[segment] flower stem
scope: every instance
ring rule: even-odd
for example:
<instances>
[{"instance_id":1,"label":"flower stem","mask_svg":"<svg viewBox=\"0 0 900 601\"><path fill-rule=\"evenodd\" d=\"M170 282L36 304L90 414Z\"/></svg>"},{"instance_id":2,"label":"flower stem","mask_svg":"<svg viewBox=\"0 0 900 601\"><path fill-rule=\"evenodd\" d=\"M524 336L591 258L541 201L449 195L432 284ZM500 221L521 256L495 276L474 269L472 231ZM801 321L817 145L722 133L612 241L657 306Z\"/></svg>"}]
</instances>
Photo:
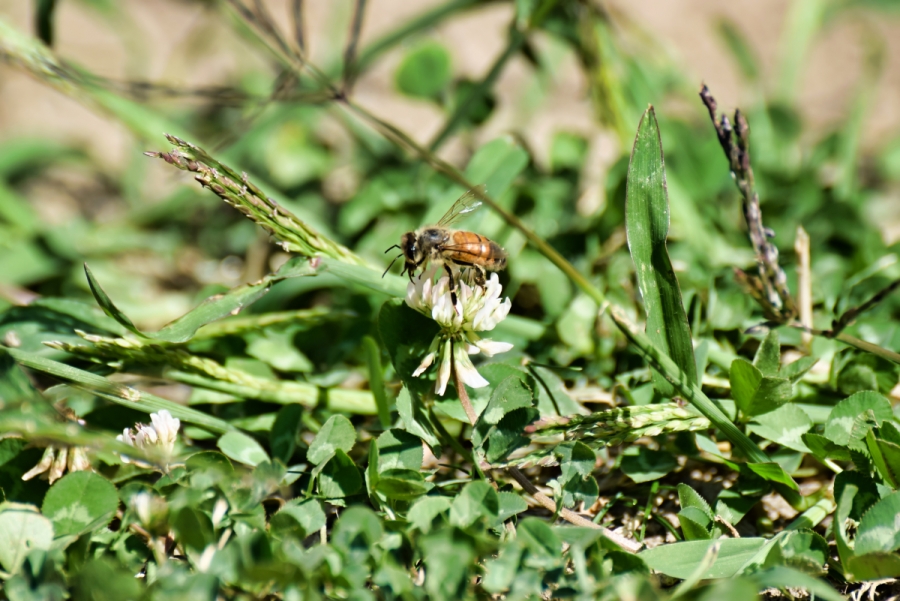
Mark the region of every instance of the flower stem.
<instances>
[{"instance_id":1,"label":"flower stem","mask_svg":"<svg viewBox=\"0 0 900 601\"><path fill-rule=\"evenodd\" d=\"M560 508L559 516L577 526L602 530L605 537L630 553L635 553L640 549L641 544L609 530L566 508ZM557 513L557 505L551 498L544 494L516 467L507 468L508 473L516 480L518 484L542 506L555 514Z\"/></svg>"},{"instance_id":2,"label":"flower stem","mask_svg":"<svg viewBox=\"0 0 900 601\"><path fill-rule=\"evenodd\" d=\"M451 372L458 394L459 399L468 418L473 427L477 421L477 417L461 376L455 365L455 355L452 348L453 342L451 342Z\"/></svg>"}]
</instances>

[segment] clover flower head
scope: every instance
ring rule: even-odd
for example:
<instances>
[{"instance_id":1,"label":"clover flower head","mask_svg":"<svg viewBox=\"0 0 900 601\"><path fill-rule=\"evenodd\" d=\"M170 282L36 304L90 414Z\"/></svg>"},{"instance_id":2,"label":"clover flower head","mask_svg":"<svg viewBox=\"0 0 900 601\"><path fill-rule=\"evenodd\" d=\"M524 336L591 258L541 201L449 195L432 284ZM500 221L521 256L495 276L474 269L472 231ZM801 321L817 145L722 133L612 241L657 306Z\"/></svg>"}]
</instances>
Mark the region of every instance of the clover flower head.
<instances>
[{"instance_id":1,"label":"clover flower head","mask_svg":"<svg viewBox=\"0 0 900 601\"><path fill-rule=\"evenodd\" d=\"M510 298L501 299L502 288L496 273L492 273L483 286L473 283L471 270L457 279L457 303L453 304L449 278L446 274L435 281L438 265L434 265L413 279L407 287L406 305L436 321L441 328L413 376L420 377L437 359L438 369L435 392L442 396L450 379L452 368L456 369L464 383L473 388L481 388L489 384L476 370L469 356L480 353L488 357L510 350L514 345L483 338L477 333L491 330L508 315L511 305Z\"/></svg>"},{"instance_id":2,"label":"clover flower head","mask_svg":"<svg viewBox=\"0 0 900 601\"><path fill-rule=\"evenodd\" d=\"M174 448L180 426L180 420L174 417L166 410L162 410L157 413L150 414L152 426L139 423L135 425L134 430L128 428L124 429L122 434L117 436L116 439L130 446L141 449L158 448L161 453L167 457L171 456L174 452ZM127 463L132 461L123 454L122 459Z\"/></svg>"},{"instance_id":3,"label":"clover flower head","mask_svg":"<svg viewBox=\"0 0 900 601\"><path fill-rule=\"evenodd\" d=\"M21 476L21 479L26 481L44 473L51 484L63 476L66 471L70 472L91 470L92 467L85 448L76 446L59 448L52 446L48 446L39 462L30 470Z\"/></svg>"}]
</instances>

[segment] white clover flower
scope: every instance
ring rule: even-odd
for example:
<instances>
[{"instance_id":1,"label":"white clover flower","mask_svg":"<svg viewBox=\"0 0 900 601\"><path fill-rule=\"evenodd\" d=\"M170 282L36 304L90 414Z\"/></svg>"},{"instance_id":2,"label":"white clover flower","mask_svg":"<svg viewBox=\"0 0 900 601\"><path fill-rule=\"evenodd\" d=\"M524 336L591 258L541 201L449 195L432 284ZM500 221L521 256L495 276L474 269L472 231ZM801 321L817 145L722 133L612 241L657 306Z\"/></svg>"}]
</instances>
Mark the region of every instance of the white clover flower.
<instances>
[{"instance_id":1,"label":"white clover flower","mask_svg":"<svg viewBox=\"0 0 900 601\"><path fill-rule=\"evenodd\" d=\"M48 446L39 462L30 470L21 476L21 480L29 480L40 474L45 474L51 484L63 476L65 472L86 471L92 469L86 450L82 447L67 447L57 448L53 446Z\"/></svg>"},{"instance_id":2,"label":"white clover flower","mask_svg":"<svg viewBox=\"0 0 900 601\"><path fill-rule=\"evenodd\" d=\"M413 374L416 378L424 373L437 359L439 364L435 390L438 395L443 395L451 376L452 369L456 369L463 382L471 388L481 388L489 384L476 370L468 355L482 353L489 357L512 349L513 344L481 338L476 332L490 331L507 316L511 307L510 298L500 299L502 291L497 274L493 273L483 286L471 282L471 276L458 278L457 303L454 308L450 291L449 277L445 275L435 282L434 277L439 266L435 265L412 280L407 289L406 302L408 306L433 319L441 326L441 331L432 342L427 354Z\"/></svg>"},{"instance_id":3,"label":"white clover flower","mask_svg":"<svg viewBox=\"0 0 900 601\"><path fill-rule=\"evenodd\" d=\"M130 446L141 449L148 449L156 446L164 456L169 457L174 453L174 448L180 426L180 420L174 417L166 410L162 410L157 413L150 413L152 425L148 425L139 423L135 425L134 432L128 428L124 429L122 434L117 436L116 439ZM131 463L130 459L122 454L121 459L126 463Z\"/></svg>"}]
</instances>

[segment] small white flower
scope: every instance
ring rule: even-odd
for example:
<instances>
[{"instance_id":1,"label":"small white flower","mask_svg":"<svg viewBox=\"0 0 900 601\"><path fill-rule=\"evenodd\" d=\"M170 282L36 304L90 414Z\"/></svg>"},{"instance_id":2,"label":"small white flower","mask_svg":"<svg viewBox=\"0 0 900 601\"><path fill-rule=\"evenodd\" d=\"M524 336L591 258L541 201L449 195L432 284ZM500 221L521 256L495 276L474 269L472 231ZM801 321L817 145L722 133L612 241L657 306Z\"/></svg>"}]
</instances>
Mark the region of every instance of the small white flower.
<instances>
[{"instance_id":1,"label":"small white flower","mask_svg":"<svg viewBox=\"0 0 900 601\"><path fill-rule=\"evenodd\" d=\"M180 420L174 417L166 410L162 410L157 413L150 413L152 425L148 425L139 423L135 425L133 433L131 429L125 428L122 434L115 437L120 441L130 446L140 449L148 449L156 446L165 457L169 457L173 455L178 432L180 425ZM126 463L132 462L129 457L122 455L122 460Z\"/></svg>"},{"instance_id":2,"label":"small white flower","mask_svg":"<svg viewBox=\"0 0 900 601\"><path fill-rule=\"evenodd\" d=\"M493 272L483 286L471 282L471 276L458 278L456 306L453 306L449 277L445 275L434 281L439 266L435 265L413 279L408 286L406 298L407 305L437 322L441 327L441 331L435 338L418 368L414 371L413 376L419 377L437 360L439 366L435 388L436 394L443 396L451 376L451 368L455 368L466 385L473 388L481 388L489 384L476 370L468 355L482 353L488 357L511 350L512 344L482 338L476 333L491 330L508 315L511 305L510 298L501 300L502 289L497 274Z\"/></svg>"},{"instance_id":3,"label":"small white flower","mask_svg":"<svg viewBox=\"0 0 900 601\"><path fill-rule=\"evenodd\" d=\"M21 480L29 480L43 473L51 484L63 476L66 471L70 472L91 470L91 464L85 449L81 447L65 447L59 448L52 446L48 446L38 464L21 476Z\"/></svg>"}]
</instances>

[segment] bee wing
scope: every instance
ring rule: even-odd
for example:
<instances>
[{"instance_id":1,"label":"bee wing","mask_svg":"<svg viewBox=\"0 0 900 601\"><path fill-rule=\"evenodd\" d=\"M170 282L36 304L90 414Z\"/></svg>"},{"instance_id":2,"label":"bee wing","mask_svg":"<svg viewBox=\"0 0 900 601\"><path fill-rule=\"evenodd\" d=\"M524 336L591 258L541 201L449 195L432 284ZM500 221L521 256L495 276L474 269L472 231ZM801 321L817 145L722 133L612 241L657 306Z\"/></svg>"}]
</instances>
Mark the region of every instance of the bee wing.
<instances>
[{"instance_id":1,"label":"bee wing","mask_svg":"<svg viewBox=\"0 0 900 601\"><path fill-rule=\"evenodd\" d=\"M477 209L483 204L476 194L476 190L483 194L486 187L482 184L468 191L457 200L440 220L437 225L442 227L446 227L450 225L460 218L464 214L469 213Z\"/></svg>"}]
</instances>

